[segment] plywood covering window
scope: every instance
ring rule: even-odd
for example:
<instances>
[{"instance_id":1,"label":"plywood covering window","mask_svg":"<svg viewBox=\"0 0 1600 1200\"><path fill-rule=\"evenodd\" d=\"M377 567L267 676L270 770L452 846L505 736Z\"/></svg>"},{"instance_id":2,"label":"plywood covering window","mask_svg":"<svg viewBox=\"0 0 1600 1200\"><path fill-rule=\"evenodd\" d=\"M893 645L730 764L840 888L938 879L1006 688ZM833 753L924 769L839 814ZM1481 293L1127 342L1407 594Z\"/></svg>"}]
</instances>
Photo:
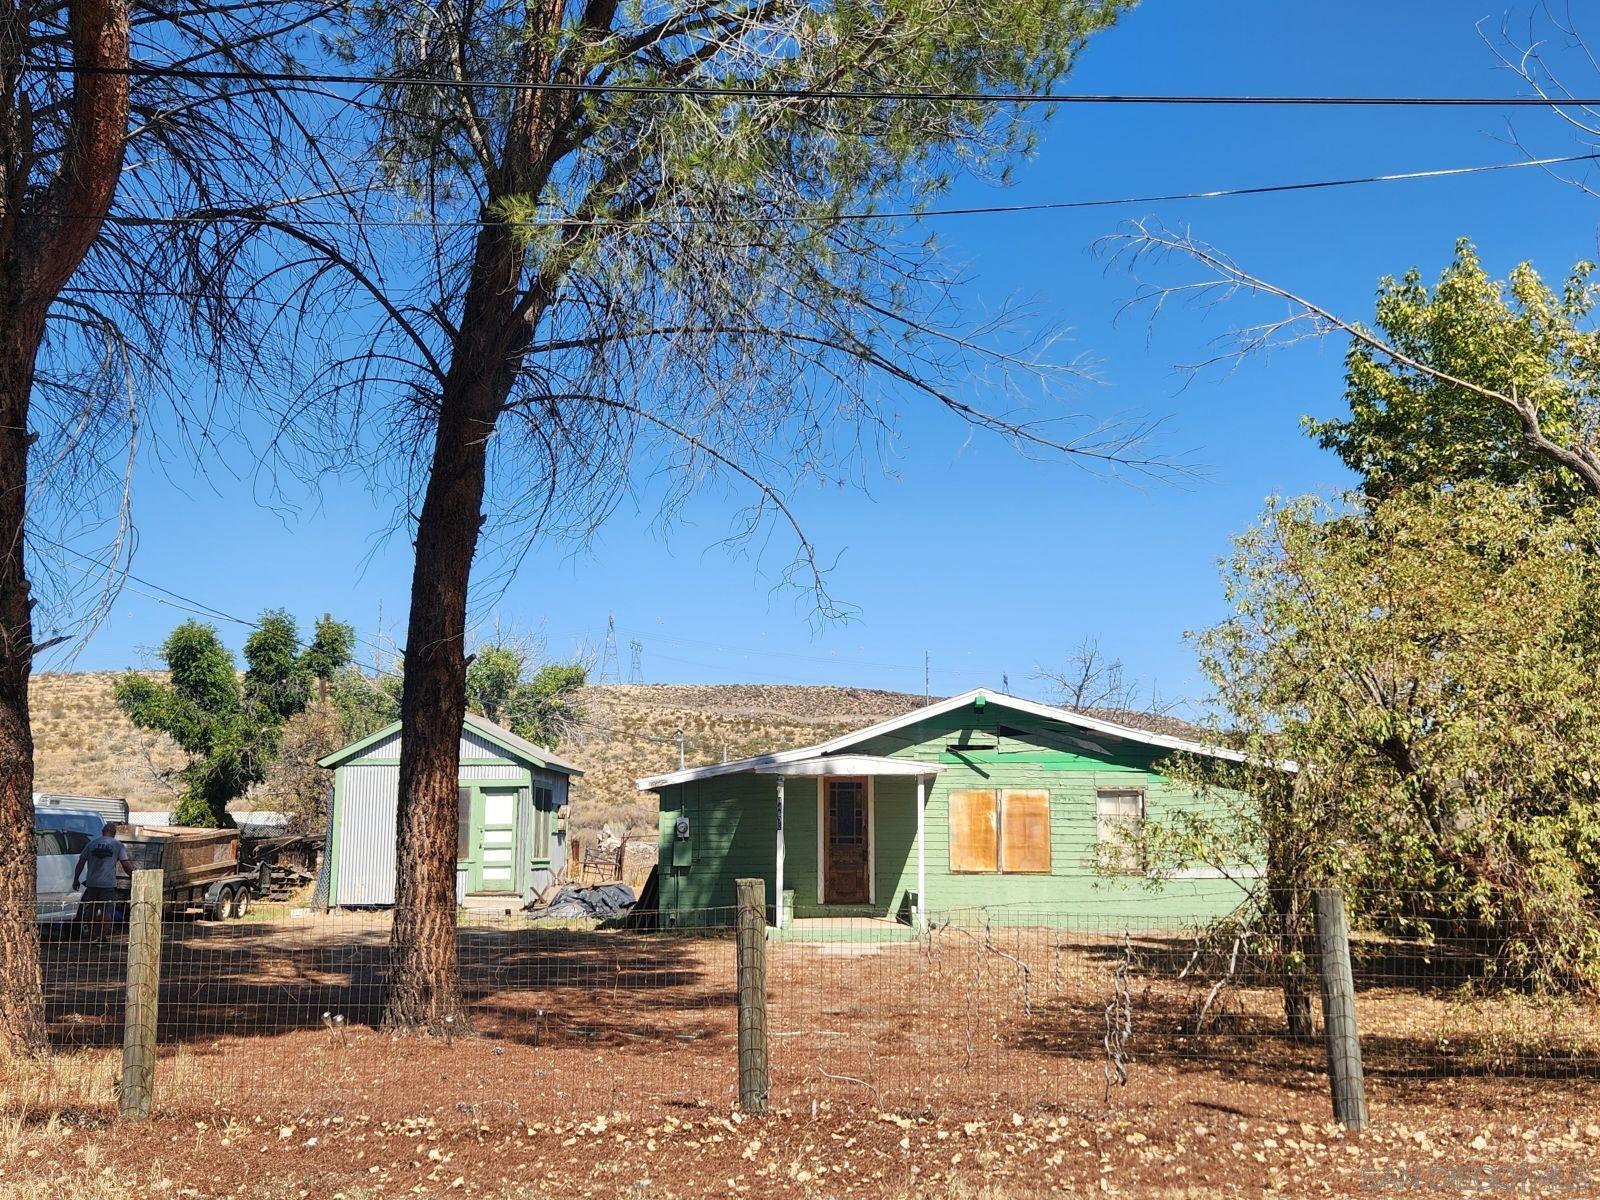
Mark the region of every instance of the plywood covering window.
<instances>
[{"instance_id":1,"label":"plywood covering window","mask_svg":"<svg viewBox=\"0 0 1600 1200\"><path fill-rule=\"evenodd\" d=\"M950 795L950 870L955 873L1050 873L1051 864L1049 791L1024 789L953 791Z\"/></svg>"},{"instance_id":2,"label":"plywood covering window","mask_svg":"<svg viewBox=\"0 0 1600 1200\"><path fill-rule=\"evenodd\" d=\"M1006 789L1000 792L1001 808L1000 830L1001 836L1000 870L1004 873L1033 873L1048 874L1051 869L1050 816L1050 796L1047 790Z\"/></svg>"},{"instance_id":3,"label":"plywood covering window","mask_svg":"<svg viewBox=\"0 0 1600 1200\"><path fill-rule=\"evenodd\" d=\"M1096 829L1102 862L1130 873L1139 872L1142 868L1138 846L1132 841L1146 815L1146 794L1144 788L1099 788L1096 794Z\"/></svg>"},{"instance_id":4,"label":"plywood covering window","mask_svg":"<svg viewBox=\"0 0 1600 1200\"><path fill-rule=\"evenodd\" d=\"M536 863L548 863L550 856L551 829L554 809L553 790L548 784L536 784L533 789L532 817L533 821L531 856Z\"/></svg>"}]
</instances>

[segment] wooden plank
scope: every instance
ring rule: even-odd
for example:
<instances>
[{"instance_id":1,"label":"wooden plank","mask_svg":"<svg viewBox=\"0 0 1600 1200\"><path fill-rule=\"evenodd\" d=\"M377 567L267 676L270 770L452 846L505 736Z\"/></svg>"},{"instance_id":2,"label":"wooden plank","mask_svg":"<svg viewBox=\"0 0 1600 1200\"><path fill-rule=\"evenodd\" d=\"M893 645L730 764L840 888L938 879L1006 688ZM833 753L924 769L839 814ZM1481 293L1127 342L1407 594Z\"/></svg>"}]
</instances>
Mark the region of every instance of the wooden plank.
<instances>
[{"instance_id":1,"label":"wooden plank","mask_svg":"<svg viewBox=\"0 0 1600 1200\"><path fill-rule=\"evenodd\" d=\"M1319 950L1322 1004L1334 1117L1351 1130L1364 1129L1368 1121L1361 1050L1357 1022L1346 912L1342 892L1334 887L1313 890L1314 911Z\"/></svg>"},{"instance_id":2,"label":"wooden plank","mask_svg":"<svg viewBox=\"0 0 1600 1200\"><path fill-rule=\"evenodd\" d=\"M1001 870L1008 873L1031 873L1048 874L1051 870L1050 813L1050 794L1048 790L1028 789L1003 789L1001 793Z\"/></svg>"},{"instance_id":3,"label":"wooden plank","mask_svg":"<svg viewBox=\"0 0 1600 1200\"><path fill-rule=\"evenodd\" d=\"M998 865L998 827L996 809L996 793L992 790L962 790L949 793L949 840L950 870L955 873L994 872Z\"/></svg>"},{"instance_id":4,"label":"wooden plank","mask_svg":"<svg viewBox=\"0 0 1600 1200\"><path fill-rule=\"evenodd\" d=\"M163 871L159 870L135 870L129 910L129 933L122 1079L119 1094L119 1112L123 1119L136 1122L148 1118L153 1101L161 946L161 925L163 894Z\"/></svg>"},{"instance_id":5,"label":"wooden plank","mask_svg":"<svg viewBox=\"0 0 1600 1200\"><path fill-rule=\"evenodd\" d=\"M735 882L738 905L736 937L737 966L738 1064L740 1106L745 1112L758 1113L766 1111L769 1088L768 1061L765 885L764 879L740 879Z\"/></svg>"}]
</instances>

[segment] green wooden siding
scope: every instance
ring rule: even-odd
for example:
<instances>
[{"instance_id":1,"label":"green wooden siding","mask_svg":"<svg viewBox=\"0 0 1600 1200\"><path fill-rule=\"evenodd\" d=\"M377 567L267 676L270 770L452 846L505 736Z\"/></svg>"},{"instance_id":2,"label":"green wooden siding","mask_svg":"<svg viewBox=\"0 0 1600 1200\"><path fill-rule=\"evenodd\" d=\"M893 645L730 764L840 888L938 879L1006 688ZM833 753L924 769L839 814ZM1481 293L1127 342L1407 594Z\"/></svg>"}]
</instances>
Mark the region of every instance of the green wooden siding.
<instances>
[{"instance_id":1,"label":"green wooden siding","mask_svg":"<svg viewBox=\"0 0 1600 1200\"><path fill-rule=\"evenodd\" d=\"M1096 873L1096 791L1103 788L1144 788L1148 816L1157 820L1176 807L1203 803L1194 793L1165 779L1153 765L1168 752L1025 716L991 702L981 711L967 707L850 748L854 752L938 762L944 772L927 780L926 839L927 908L934 913L985 906L1072 906L1085 916L1132 917L1159 924L1227 911L1241 896L1236 886L1223 880L1172 880L1153 892L1142 878L1112 879ZM775 778L742 772L670 787L660 792L662 909L687 915L696 910L732 906L736 878L763 877L772 896L775 858ZM793 890L796 916L867 912L894 916L917 884L915 778L879 777L872 779L874 903L866 908L822 907L818 894L818 780L797 778L786 781L786 890ZM949 795L954 790L1007 788L1042 789L1050 796L1051 869L1049 874L950 873ZM674 822L681 813L691 820L690 863L678 848L674 867Z\"/></svg>"}]
</instances>

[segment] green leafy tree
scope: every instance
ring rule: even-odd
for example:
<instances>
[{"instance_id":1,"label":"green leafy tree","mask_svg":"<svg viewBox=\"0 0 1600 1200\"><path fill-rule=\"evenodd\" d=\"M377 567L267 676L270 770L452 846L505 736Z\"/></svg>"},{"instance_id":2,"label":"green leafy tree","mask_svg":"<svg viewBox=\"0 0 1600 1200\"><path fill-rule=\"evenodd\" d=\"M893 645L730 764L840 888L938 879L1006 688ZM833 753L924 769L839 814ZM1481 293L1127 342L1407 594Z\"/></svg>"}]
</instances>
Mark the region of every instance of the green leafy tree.
<instances>
[{"instance_id":1,"label":"green leafy tree","mask_svg":"<svg viewBox=\"0 0 1600 1200\"><path fill-rule=\"evenodd\" d=\"M1162 863L1239 861L1241 851L1267 866L1265 887L1302 910L1306 888L1341 883L1367 918L1425 936L1460 937L1490 947L1499 980L1546 989L1600 988L1600 639L1600 505L1552 517L1540 489L1476 482L1445 490L1423 487L1332 505L1305 499L1272 507L1261 524L1241 538L1225 573L1232 617L1197 637L1203 665L1220 701L1221 725L1251 760L1236 768L1177 763L1176 770L1232 799L1210 815L1194 811L1150 832ZM1290 774L1271 766L1287 759L1299 767Z\"/></svg>"},{"instance_id":2,"label":"green leafy tree","mask_svg":"<svg viewBox=\"0 0 1600 1200\"><path fill-rule=\"evenodd\" d=\"M319 620L311 645L302 646L295 622L285 610L268 610L244 644L246 669L242 677L214 627L190 620L171 632L160 652L169 674L166 683L138 673L125 674L115 685L116 703L136 726L168 734L190 758L179 774L184 789L174 816L176 823L205 826L232 825L227 805L262 780L280 749L284 724L310 704L314 682L349 662L354 631L347 625L327 619Z\"/></svg>"},{"instance_id":3,"label":"green leafy tree","mask_svg":"<svg viewBox=\"0 0 1600 1200\"><path fill-rule=\"evenodd\" d=\"M554 748L574 731L586 715L577 695L587 682L587 668L581 663L547 663L533 666L531 653L523 647L505 643L478 648L467 672L466 682L468 707L537 744Z\"/></svg>"},{"instance_id":4,"label":"green leafy tree","mask_svg":"<svg viewBox=\"0 0 1600 1200\"><path fill-rule=\"evenodd\" d=\"M329 690L330 703L337 715L337 736L340 744L346 744L365 737L399 718L403 678L399 668L380 675L369 675L351 665L332 674Z\"/></svg>"},{"instance_id":5,"label":"green leafy tree","mask_svg":"<svg viewBox=\"0 0 1600 1200\"><path fill-rule=\"evenodd\" d=\"M1423 373L1361 342L1353 343L1346 362L1349 418L1307 422L1308 430L1362 477L1364 490L1378 498L1414 484L1446 486L1479 479L1505 486L1528 482L1560 508L1570 508L1585 492L1577 477L1531 445L1518 412L1452 380L1467 380L1518 399L1532 409L1544 436L1567 449L1592 438L1600 411L1600 335L1589 326L1596 295L1592 262L1578 263L1559 292L1550 288L1528 262L1517 266L1504 283L1489 277L1469 240L1461 240L1452 262L1431 290L1416 269L1381 284L1376 310L1376 328L1391 347L1449 377Z\"/></svg>"}]
</instances>

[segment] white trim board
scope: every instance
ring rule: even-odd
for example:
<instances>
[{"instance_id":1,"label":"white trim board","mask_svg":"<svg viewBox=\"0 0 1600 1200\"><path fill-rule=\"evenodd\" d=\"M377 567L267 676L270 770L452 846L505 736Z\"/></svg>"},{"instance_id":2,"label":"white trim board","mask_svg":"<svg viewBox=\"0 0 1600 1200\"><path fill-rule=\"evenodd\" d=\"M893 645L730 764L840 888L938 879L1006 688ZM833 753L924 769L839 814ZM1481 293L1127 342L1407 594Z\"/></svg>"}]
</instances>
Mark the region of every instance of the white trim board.
<instances>
[{"instance_id":1,"label":"white trim board","mask_svg":"<svg viewBox=\"0 0 1600 1200\"><path fill-rule=\"evenodd\" d=\"M1236 762L1244 762L1247 756L1236 750L1152 732L983 688L975 688L910 712L812 746L682 770L639 779L635 783L640 791L655 791L678 784L766 768L836 753L864 742L970 705L982 697L984 703L1148 746ZM1299 769L1292 761L1275 764L1286 772Z\"/></svg>"}]
</instances>

